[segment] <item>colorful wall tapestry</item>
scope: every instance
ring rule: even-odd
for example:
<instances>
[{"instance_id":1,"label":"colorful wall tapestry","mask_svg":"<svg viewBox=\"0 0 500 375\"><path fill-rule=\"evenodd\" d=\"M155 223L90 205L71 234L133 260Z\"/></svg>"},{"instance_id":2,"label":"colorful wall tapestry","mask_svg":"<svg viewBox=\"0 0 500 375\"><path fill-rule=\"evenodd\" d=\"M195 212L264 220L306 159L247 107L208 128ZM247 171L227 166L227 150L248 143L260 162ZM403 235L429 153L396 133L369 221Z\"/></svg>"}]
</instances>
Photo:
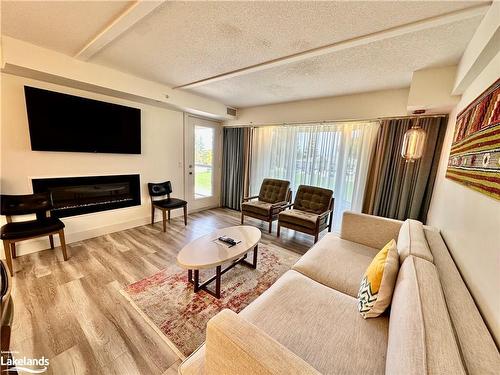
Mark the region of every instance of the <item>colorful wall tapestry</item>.
<instances>
[{"instance_id":1,"label":"colorful wall tapestry","mask_svg":"<svg viewBox=\"0 0 500 375\"><path fill-rule=\"evenodd\" d=\"M447 169L446 177L489 196L500 200L500 79L499 79L457 116L455 131Z\"/></svg>"}]
</instances>

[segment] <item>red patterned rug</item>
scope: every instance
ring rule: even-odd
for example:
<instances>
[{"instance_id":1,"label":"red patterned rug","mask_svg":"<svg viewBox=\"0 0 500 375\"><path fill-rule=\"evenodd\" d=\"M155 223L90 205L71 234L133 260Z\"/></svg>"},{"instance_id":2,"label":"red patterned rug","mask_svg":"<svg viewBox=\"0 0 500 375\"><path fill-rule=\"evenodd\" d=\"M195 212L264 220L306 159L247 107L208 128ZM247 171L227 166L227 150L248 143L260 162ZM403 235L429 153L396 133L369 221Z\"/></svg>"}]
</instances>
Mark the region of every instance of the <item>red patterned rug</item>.
<instances>
[{"instance_id":1,"label":"red patterned rug","mask_svg":"<svg viewBox=\"0 0 500 375\"><path fill-rule=\"evenodd\" d=\"M222 310L228 308L236 312L240 311L266 290L299 259L300 255L275 246L260 244L259 249L257 270L241 265L237 265L222 276L221 291L221 298L217 299L204 291L194 294L192 285L187 282L187 272L174 265L146 278L132 284L124 289L125 294L140 312L165 335L169 344L174 347L181 357L190 355L205 339L205 331L208 320ZM214 270L200 272L200 280L208 278Z\"/></svg>"}]
</instances>

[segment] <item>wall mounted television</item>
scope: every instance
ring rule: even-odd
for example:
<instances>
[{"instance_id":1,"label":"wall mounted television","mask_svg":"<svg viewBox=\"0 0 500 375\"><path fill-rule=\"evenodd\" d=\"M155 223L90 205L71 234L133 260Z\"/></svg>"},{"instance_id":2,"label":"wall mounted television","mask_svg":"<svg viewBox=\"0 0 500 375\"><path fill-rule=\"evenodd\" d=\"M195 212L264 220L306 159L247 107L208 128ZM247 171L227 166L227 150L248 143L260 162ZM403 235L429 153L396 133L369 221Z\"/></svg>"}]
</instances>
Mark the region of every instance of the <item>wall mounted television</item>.
<instances>
[{"instance_id":1,"label":"wall mounted television","mask_svg":"<svg viewBox=\"0 0 500 375\"><path fill-rule=\"evenodd\" d=\"M56 151L106 153L141 154L141 113L140 109L74 96L27 86L24 87L31 145L31 149L35 151Z\"/></svg>"}]
</instances>

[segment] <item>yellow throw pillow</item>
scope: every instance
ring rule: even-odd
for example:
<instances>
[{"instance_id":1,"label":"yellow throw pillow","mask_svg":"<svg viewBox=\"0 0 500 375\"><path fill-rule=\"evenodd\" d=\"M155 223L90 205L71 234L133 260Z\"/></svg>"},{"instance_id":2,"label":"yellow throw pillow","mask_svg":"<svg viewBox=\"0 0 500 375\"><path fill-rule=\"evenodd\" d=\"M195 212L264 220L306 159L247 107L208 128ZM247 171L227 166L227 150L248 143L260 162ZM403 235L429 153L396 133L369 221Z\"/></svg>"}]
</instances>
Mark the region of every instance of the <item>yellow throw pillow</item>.
<instances>
[{"instance_id":1,"label":"yellow throw pillow","mask_svg":"<svg viewBox=\"0 0 500 375\"><path fill-rule=\"evenodd\" d=\"M399 268L399 257L397 249L396 241L393 239L379 251L367 269L361 283L358 295L358 309L364 319L369 318L376 317L383 313L390 304Z\"/></svg>"}]
</instances>

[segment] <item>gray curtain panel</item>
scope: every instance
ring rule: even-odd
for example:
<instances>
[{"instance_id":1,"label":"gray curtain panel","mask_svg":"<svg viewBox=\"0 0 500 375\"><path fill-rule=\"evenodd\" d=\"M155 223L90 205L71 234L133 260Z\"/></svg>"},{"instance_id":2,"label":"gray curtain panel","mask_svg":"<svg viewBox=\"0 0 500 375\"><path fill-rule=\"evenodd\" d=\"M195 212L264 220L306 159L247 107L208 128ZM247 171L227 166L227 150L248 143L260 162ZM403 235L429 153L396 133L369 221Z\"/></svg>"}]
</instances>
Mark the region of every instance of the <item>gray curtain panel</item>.
<instances>
[{"instance_id":1,"label":"gray curtain panel","mask_svg":"<svg viewBox=\"0 0 500 375\"><path fill-rule=\"evenodd\" d=\"M244 173L244 128L223 128L223 150L221 202L222 206L236 210L240 210L241 202L243 195Z\"/></svg>"},{"instance_id":2,"label":"gray curtain panel","mask_svg":"<svg viewBox=\"0 0 500 375\"><path fill-rule=\"evenodd\" d=\"M419 118L419 124L427 133L424 154L420 160L413 162L406 162L401 155L401 150L404 134L414 123L415 119L398 119L382 121L373 155L364 199L363 212L374 215L403 220L408 218L420 220L425 223L430 203L446 128L447 124L447 117L425 118Z\"/></svg>"}]
</instances>

